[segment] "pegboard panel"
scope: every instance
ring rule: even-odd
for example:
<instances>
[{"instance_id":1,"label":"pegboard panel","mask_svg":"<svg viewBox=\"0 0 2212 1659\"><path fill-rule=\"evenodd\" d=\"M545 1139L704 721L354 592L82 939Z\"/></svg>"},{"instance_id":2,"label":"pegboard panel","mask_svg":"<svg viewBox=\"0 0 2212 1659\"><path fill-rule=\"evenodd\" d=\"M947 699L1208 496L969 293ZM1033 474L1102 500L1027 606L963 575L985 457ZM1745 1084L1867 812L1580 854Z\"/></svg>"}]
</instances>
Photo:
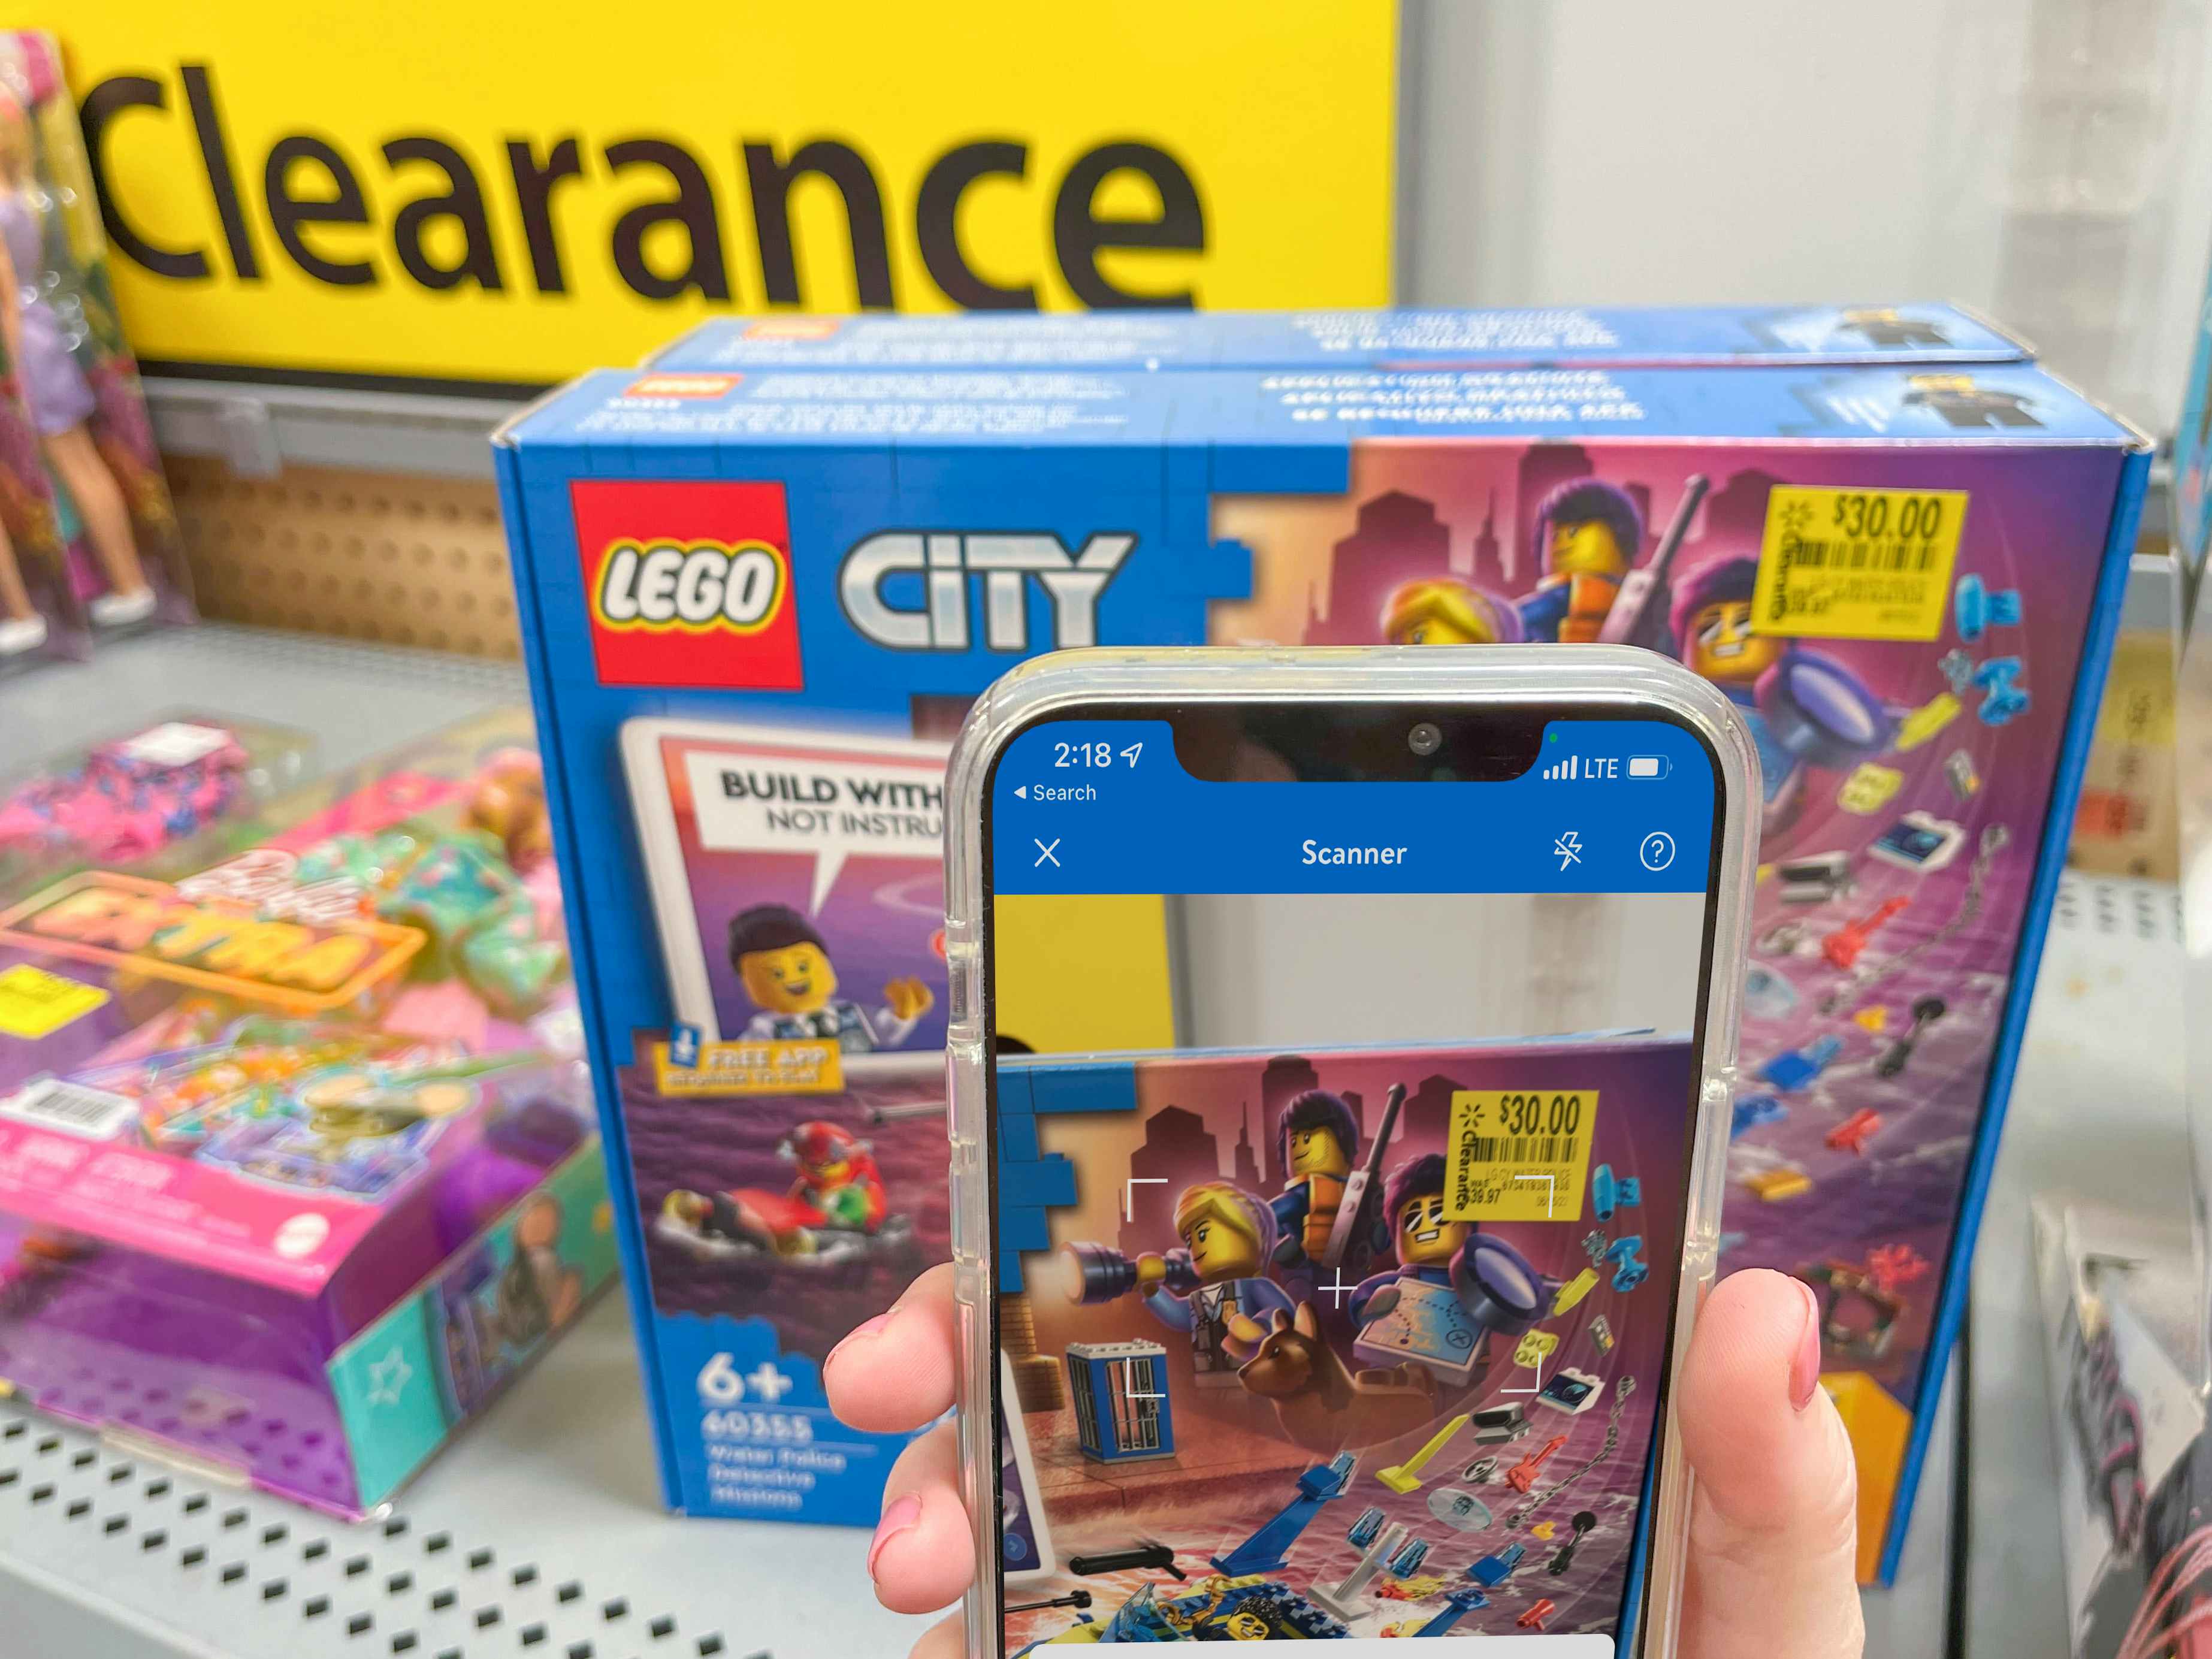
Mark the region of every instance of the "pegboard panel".
<instances>
[{"instance_id":1,"label":"pegboard panel","mask_svg":"<svg viewBox=\"0 0 2212 1659\"><path fill-rule=\"evenodd\" d=\"M204 613L212 618L511 660L520 654L509 563L495 485L489 481L423 477L330 468L290 467L272 479L240 478L221 459L171 457L166 465Z\"/></svg>"}]
</instances>

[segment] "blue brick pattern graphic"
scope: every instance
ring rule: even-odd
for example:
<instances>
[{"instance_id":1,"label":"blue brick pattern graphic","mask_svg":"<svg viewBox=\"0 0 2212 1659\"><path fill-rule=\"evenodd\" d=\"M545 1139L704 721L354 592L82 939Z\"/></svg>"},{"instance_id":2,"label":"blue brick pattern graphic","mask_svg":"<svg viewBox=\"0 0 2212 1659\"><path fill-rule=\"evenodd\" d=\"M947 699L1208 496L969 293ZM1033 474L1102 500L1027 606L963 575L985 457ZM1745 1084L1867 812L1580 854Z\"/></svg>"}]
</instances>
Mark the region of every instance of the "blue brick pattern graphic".
<instances>
[{"instance_id":1,"label":"blue brick pattern graphic","mask_svg":"<svg viewBox=\"0 0 2212 1659\"><path fill-rule=\"evenodd\" d=\"M1048 1209L1073 1206L1078 1196L1074 1166L1061 1154L1042 1152L1036 1120L1039 1115L1136 1110L1136 1068L1128 1063L1088 1063L1068 1065L1001 1065L998 1073L998 1283L1001 1293L1018 1293L1024 1288L1020 1253L1049 1248Z\"/></svg>"}]
</instances>

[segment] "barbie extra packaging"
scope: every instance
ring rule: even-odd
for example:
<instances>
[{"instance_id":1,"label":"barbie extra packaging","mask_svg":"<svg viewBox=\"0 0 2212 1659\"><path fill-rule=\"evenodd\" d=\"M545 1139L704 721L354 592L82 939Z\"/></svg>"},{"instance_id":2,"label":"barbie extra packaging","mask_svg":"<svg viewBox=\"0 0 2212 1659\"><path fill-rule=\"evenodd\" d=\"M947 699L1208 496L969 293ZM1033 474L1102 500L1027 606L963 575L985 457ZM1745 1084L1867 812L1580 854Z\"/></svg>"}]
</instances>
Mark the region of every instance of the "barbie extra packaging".
<instances>
[{"instance_id":1,"label":"barbie extra packaging","mask_svg":"<svg viewBox=\"0 0 2212 1659\"><path fill-rule=\"evenodd\" d=\"M528 719L516 713L480 720L270 805L271 835L241 850L213 835L175 850L169 877L92 864L0 908L0 1377L40 1408L346 1516L372 1511L563 1326L611 1273L615 1252L584 1079L541 781Z\"/></svg>"}]
</instances>

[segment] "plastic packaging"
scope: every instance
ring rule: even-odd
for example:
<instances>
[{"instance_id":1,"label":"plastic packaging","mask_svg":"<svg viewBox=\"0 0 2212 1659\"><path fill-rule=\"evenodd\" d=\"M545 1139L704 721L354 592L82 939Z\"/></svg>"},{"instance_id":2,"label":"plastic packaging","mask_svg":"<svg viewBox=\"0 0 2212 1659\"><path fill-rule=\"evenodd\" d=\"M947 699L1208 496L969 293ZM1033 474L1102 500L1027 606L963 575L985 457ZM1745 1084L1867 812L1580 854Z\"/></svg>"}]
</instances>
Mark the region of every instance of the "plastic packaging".
<instances>
[{"instance_id":1,"label":"plastic packaging","mask_svg":"<svg viewBox=\"0 0 2212 1659\"><path fill-rule=\"evenodd\" d=\"M234 825L299 782L313 767L316 744L311 734L295 728L198 710L173 710L156 714L88 745L48 755L38 763L0 775L0 906L88 866L144 872L158 870L165 853L222 823Z\"/></svg>"},{"instance_id":2,"label":"plastic packaging","mask_svg":"<svg viewBox=\"0 0 2212 1659\"><path fill-rule=\"evenodd\" d=\"M180 1460L349 1517L373 1510L566 1323L614 1270L614 1251L528 718L502 713L266 803L249 848L223 825L162 852L164 878L93 862L0 908L0 1376L24 1402ZM182 754L197 727L153 728Z\"/></svg>"}]
</instances>

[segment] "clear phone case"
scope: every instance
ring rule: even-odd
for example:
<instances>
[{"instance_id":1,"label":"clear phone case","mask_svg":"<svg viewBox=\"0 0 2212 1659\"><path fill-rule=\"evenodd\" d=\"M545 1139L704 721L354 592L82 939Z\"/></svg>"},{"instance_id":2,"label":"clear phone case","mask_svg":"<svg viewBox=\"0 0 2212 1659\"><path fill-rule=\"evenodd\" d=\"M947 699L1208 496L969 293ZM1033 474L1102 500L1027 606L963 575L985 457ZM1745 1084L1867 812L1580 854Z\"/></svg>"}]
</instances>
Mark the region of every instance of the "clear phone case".
<instances>
[{"instance_id":1,"label":"clear phone case","mask_svg":"<svg viewBox=\"0 0 2212 1659\"><path fill-rule=\"evenodd\" d=\"M1732 703L1708 682L1654 653L1622 647L1515 645L1492 647L1089 649L1059 653L1020 665L999 680L973 706L952 753L947 776L945 832L951 1210L957 1327L962 1349L960 1435L965 1495L974 1525L978 1576L965 1603L966 1651L974 1659L1000 1655L996 1455L990 1407L998 1366L988 1135L990 1132L982 934L988 893L981 820L994 765L1012 737L1040 719L1071 717L1087 708L1250 703L1498 705L1559 708L1637 703L1686 723L1709 744L1724 785L1712 965L1704 1015L1705 1047L1684 1214L1684 1248L1669 1365L1678 1374L1697 1314L1715 1277L1751 895L1757 860L1760 778L1753 737ZM1624 1641L1623 1650L1671 1659L1678 1618L1692 1484L1674 1433L1665 1435L1651 1515L1641 1645Z\"/></svg>"}]
</instances>

